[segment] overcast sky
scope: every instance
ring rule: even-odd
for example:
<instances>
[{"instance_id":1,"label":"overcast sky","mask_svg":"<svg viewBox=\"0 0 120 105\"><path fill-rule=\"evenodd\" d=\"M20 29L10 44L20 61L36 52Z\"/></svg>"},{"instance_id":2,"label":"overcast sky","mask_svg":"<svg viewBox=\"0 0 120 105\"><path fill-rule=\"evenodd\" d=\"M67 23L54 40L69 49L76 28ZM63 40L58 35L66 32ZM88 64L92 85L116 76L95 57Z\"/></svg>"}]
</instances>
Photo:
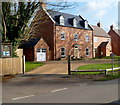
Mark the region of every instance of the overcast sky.
<instances>
[{"instance_id":1,"label":"overcast sky","mask_svg":"<svg viewBox=\"0 0 120 105\"><path fill-rule=\"evenodd\" d=\"M66 10L61 11L64 12L76 15L81 15L86 19L87 19L90 24L92 25L96 25L98 21L99 23L99 20L102 24L102 26L108 33L110 25L112 25L112 23L115 27L116 29L118 25L118 4L119 0L66 0L69 2L76 2L77 6L74 7L74 8Z\"/></svg>"}]
</instances>

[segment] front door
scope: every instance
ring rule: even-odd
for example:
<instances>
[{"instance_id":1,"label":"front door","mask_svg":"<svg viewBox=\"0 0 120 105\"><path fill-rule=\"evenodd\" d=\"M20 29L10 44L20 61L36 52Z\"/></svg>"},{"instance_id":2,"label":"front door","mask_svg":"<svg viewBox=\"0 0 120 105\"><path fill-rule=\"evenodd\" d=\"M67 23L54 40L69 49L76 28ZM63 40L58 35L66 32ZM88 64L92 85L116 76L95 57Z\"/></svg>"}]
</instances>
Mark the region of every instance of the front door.
<instances>
[{"instance_id":1,"label":"front door","mask_svg":"<svg viewBox=\"0 0 120 105\"><path fill-rule=\"evenodd\" d=\"M44 48L38 48L37 51L37 61L46 61L46 49Z\"/></svg>"},{"instance_id":2,"label":"front door","mask_svg":"<svg viewBox=\"0 0 120 105\"><path fill-rule=\"evenodd\" d=\"M78 47L74 47L74 56L77 58L79 58L79 51Z\"/></svg>"}]
</instances>

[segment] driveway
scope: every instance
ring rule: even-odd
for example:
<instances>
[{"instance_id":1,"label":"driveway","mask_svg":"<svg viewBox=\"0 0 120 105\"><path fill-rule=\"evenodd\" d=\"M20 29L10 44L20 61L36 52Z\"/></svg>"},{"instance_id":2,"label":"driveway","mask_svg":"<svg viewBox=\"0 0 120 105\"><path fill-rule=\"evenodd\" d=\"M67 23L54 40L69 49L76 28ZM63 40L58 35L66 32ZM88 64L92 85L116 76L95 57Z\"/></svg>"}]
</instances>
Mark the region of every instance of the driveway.
<instances>
[{"instance_id":1,"label":"driveway","mask_svg":"<svg viewBox=\"0 0 120 105\"><path fill-rule=\"evenodd\" d=\"M26 73L28 74L68 74L67 68L68 70L67 65L68 67L67 61L48 61L50 62L46 62L46 64L35 69L29 72ZM92 64L103 63L111 63L111 60L107 60L102 59L98 60L85 60L71 61L71 70L74 70L78 67L82 65Z\"/></svg>"}]
</instances>

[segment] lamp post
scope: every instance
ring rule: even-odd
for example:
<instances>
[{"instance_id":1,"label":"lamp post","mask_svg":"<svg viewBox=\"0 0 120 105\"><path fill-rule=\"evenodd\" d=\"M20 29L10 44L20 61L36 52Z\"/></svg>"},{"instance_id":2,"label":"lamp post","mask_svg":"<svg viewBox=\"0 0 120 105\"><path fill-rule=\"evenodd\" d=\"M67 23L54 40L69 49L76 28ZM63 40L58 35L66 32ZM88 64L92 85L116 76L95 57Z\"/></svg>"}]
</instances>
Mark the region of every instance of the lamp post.
<instances>
[{"instance_id":1,"label":"lamp post","mask_svg":"<svg viewBox=\"0 0 120 105\"><path fill-rule=\"evenodd\" d=\"M1 52L2 48L1 49L2 46L2 28L1 30L2 24L2 2L0 0L0 57L2 57L2 50Z\"/></svg>"},{"instance_id":2,"label":"lamp post","mask_svg":"<svg viewBox=\"0 0 120 105\"><path fill-rule=\"evenodd\" d=\"M70 59L70 55L68 55L68 75L71 75L71 66Z\"/></svg>"}]
</instances>

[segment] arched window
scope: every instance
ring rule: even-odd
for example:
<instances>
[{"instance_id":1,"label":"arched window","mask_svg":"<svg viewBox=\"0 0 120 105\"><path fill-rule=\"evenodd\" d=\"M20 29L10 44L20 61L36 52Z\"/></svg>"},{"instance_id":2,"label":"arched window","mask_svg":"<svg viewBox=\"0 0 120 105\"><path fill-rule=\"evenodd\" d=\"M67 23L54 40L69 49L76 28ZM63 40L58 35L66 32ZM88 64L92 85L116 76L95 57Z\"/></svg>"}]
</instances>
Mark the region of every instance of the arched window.
<instances>
[{"instance_id":1,"label":"arched window","mask_svg":"<svg viewBox=\"0 0 120 105\"><path fill-rule=\"evenodd\" d=\"M77 27L77 21L74 17L73 22L73 26L76 27Z\"/></svg>"},{"instance_id":2,"label":"arched window","mask_svg":"<svg viewBox=\"0 0 120 105\"><path fill-rule=\"evenodd\" d=\"M64 25L64 17L62 16L60 16L60 25Z\"/></svg>"}]
</instances>

